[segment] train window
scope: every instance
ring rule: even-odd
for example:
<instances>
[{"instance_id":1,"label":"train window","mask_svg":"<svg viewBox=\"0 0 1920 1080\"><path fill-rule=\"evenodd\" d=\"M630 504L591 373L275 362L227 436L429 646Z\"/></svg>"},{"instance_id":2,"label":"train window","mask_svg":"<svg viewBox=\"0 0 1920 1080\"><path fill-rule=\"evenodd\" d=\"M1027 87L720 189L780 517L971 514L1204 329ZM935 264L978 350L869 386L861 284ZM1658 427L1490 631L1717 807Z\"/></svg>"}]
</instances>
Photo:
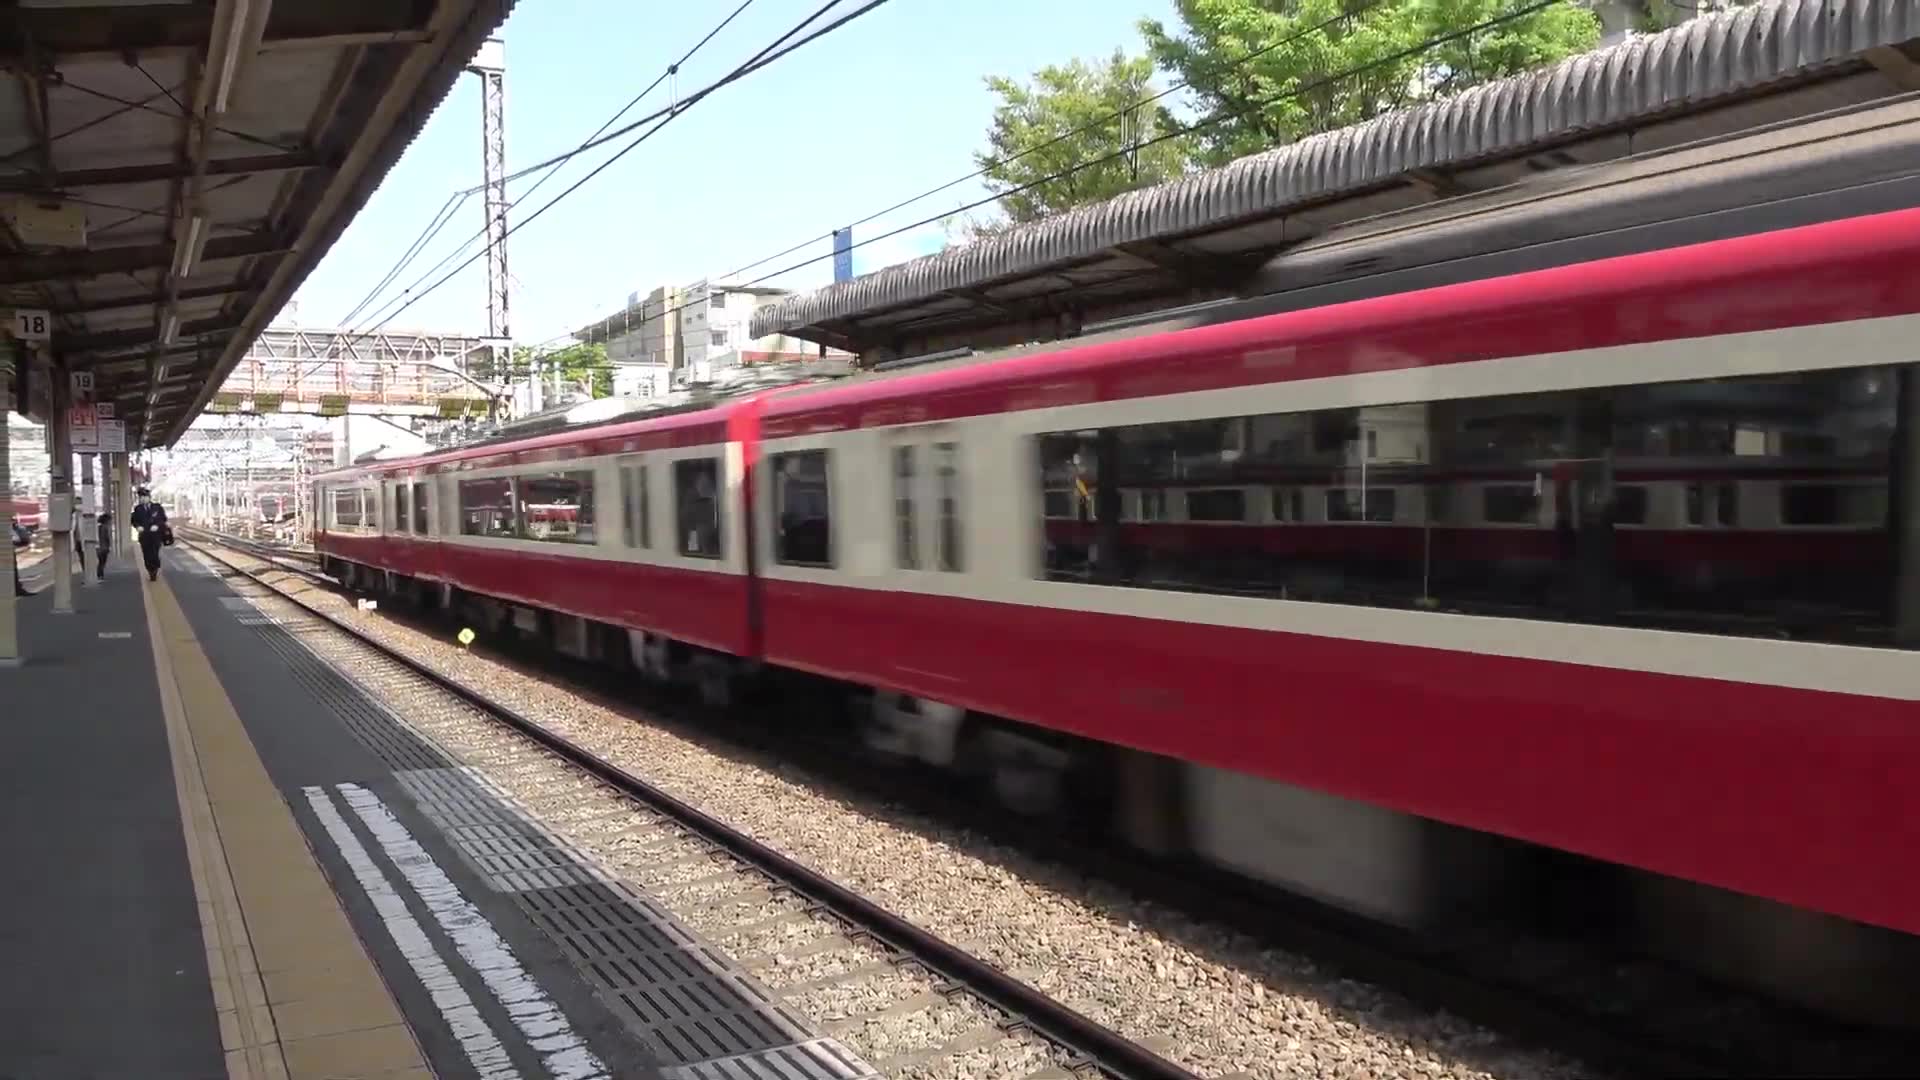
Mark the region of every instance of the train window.
<instances>
[{"instance_id":1,"label":"train window","mask_svg":"<svg viewBox=\"0 0 1920 1080\"><path fill-rule=\"evenodd\" d=\"M1186 511L1188 520L1198 522L1219 522L1236 523L1243 522L1246 517L1245 494L1237 489L1208 490L1190 491L1186 494Z\"/></svg>"},{"instance_id":2,"label":"train window","mask_svg":"<svg viewBox=\"0 0 1920 1080\"><path fill-rule=\"evenodd\" d=\"M960 511L961 487L958 448L956 442L933 443L934 472L939 520L936 535L936 557L938 568L946 572L959 572L964 568Z\"/></svg>"},{"instance_id":3,"label":"train window","mask_svg":"<svg viewBox=\"0 0 1920 1080\"><path fill-rule=\"evenodd\" d=\"M678 551L683 556L714 559L722 558L721 501L719 459L710 457L678 460L673 464L676 510L676 535Z\"/></svg>"},{"instance_id":4,"label":"train window","mask_svg":"<svg viewBox=\"0 0 1920 1080\"><path fill-rule=\"evenodd\" d=\"M1617 485L1613 491L1613 501L1612 510L1614 523L1624 525L1644 525L1648 523L1649 500L1649 487L1642 485Z\"/></svg>"},{"instance_id":5,"label":"train window","mask_svg":"<svg viewBox=\"0 0 1920 1080\"><path fill-rule=\"evenodd\" d=\"M460 520L460 532L464 535L484 537L512 537L517 536L514 483L511 478L497 478L462 480L458 484Z\"/></svg>"},{"instance_id":6,"label":"train window","mask_svg":"<svg viewBox=\"0 0 1920 1080\"><path fill-rule=\"evenodd\" d=\"M363 521L360 494L358 489L336 488L332 490L333 519L336 526L351 528L361 527Z\"/></svg>"},{"instance_id":7,"label":"train window","mask_svg":"<svg viewBox=\"0 0 1920 1080\"><path fill-rule=\"evenodd\" d=\"M648 470L643 463L622 467L621 472L623 502L625 507L624 522L625 540L628 547L642 549L650 548L650 496L648 480Z\"/></svg>"},{"instance_id":8,"label":"train window","mask_svg":"<svg viewBox=\"0 0 1920 1080\"><path fill-rule=\"evenodd\" d=\"M915 446L900 446L893 449L892 461L896 562L900 569L918 570L920 564L916 523L915 488L916 477Z\"/></svg>"},{"instance_id":9,"label":"train window","mask_svg":"<svg viewBox=\"0 0 1920 1080\"><path fill-rule=\"evenodd\" d=\"M1917 504L1891 494L1920 488L1892 453L1901 439L1920 438L1920 410L1896 391L1920 374L1876 367L1161 423L1040 434L1035 483L1043 503L1044 576L1057 580L1251 596L1866 644L1894 644L1895 537L1889 534L1889 511ZM1235 496L1264 489L1270 511L1241 528L1198 530L1154 519L1148 493L1169 492L1187 507L1187 520L1247 521ZM1611 483L1612 502L1598 513L1579 495ZM1330 524L1372 521L1364 539ZM1122 526L1117 510L1138 507Z\"/></svg>"},{"instance_id":10,"label":"train window","mask_svg":"<svg viewBox=\"0 0 1920 1080\"><path fill-rule=\"evenodd\" d=\"M548 542L593 545L596 541L594 490L594 476L591 471L573 470L519 476L515 478L519 512L520 534L523 538Z\"/></svg>"},{"instance_id":11,"label":"train window","mask_svg":"<svg viewBox=\"0 0 1920 1080\"><path fill-rule=\"evenodd\" d=\"M1531 485L1490 485L1482 491L1482 518L1488 524L1539 524L1541 496Z\"/></svg>"},{"instance_id":12,"label":"train window","mask_svg":"<svg viewBox=\"0 0 1920 1080\"><path fill-rule=\"evenodd\" d=\"M832 566L831 517L831 490L827 450L810 450L772 455L770 462L773 474L775 527L774 559L781 564L823 567Z\"/></svg>"},{"instance_id":13,"label":"train window","mask_svg":"<svg viewBox=\"0 0 1920 1080\"><path fill-rule=\"evenodd\" d=\"M421 536L427 536L431 533L427 484L415 482L411 486L412 516L413 532Z\"/></svg>"},{"instance_id":14,"label":"train window","mask_svg":"<svg viewBox=\"0 0 1920 1080\"><path fill-rule=\"evenodd\" d=\"M1391 522L1395 515L1397 493L1394 489L1376 487L1333 488L1325 492L1326 517L1328 521L1340 521Z\"/></svg>"},{"instance_id":15,"label":"train window","mask_svg":"<svg viewBox=\"0 0 1920 1080\"><path fill-rule=\"evenodd\" d=\"M1146 522L1164 521L1167 517L1167 492L1163 489L1146 489L1139 492L1139 505L1138 520Z\"/></svg>"},{"instance_id":16,"label":"train window","mask_svg":"<svg viewBox=\"0 0 1920 1080\"><path fill-rule=\"evenodd\" d=\"M411 520L409 500L410 490L404 485L396 484L393 490L393 497L395 504L395 511L392 518L393 524L393 531L397 533L405 533L409 531Z\"/></svg>"}]
</instances>

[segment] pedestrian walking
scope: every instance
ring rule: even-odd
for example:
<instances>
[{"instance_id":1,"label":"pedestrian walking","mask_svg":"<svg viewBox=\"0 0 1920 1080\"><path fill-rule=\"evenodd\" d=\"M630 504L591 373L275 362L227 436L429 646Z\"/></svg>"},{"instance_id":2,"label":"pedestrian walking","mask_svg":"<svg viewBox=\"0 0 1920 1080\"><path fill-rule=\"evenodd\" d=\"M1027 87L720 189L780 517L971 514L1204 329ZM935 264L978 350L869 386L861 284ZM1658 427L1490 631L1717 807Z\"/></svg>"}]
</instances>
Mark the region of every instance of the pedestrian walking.
<instances>
[{"instance_id":1,"label":"pedestrian walking","mask_svg":"<svg viewBox=\"0 0 1920 1080\"><path fill-rule=\"evenodd\" d=\"M137 504L131 513L132 524L136 529L145 567L151 580L157 580L161 567L160 549L171 539L171 530L164 508L151 500L149 489L143 486L137 489Z\"/></svg>"},{"instance_id":2,"label":"pedestrian walking","mask_svg":"<svg viewBox=\"0 0 1920 1080\"><path fill-rule=\"evenodd\" d=\"M97 516L96 580L104 580L104 571L112 545L114 526L112 514L102 513Z\"/></svg>"}]
</instances>

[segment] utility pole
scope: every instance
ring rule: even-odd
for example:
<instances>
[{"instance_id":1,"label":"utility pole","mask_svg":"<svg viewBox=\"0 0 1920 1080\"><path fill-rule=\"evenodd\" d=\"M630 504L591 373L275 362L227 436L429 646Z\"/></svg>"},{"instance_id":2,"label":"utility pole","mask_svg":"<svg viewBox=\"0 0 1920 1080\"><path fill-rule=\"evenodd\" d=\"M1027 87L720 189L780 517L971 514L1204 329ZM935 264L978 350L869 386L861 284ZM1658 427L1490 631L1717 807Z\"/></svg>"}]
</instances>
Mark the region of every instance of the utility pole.
<instances>
[{"instance_id":1,"label":"utility pole","mask_svg":"<svg viewBox=\"0 0 1920 1080\"><path fill-rule=\"evenodd\" d=\"M504 42L499 38L487 38L466 70L481 76L482 90L483 171L488 303L487 322L494 378L499 378L512 362L507 255L507 204L505 184L506 170L504 136Z\"/></svg>"}]
</instances>

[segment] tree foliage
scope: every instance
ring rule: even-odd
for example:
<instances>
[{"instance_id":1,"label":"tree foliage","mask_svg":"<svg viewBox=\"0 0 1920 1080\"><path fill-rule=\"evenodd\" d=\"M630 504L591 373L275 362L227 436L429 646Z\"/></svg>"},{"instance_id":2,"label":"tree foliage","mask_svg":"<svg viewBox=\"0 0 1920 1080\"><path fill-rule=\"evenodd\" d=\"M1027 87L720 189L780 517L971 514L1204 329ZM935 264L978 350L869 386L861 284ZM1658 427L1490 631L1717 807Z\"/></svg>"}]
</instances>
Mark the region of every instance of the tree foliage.
<instances>
[{"instance_id":1,"label":"tree foliage","mask_svg":"<svg viewBox=\"0 0 1920 1080\"><path fill-rule=\"evenodd\" d=\"M608 397L612 392L612 370L604 343L576 343L558 349L541 350L528 346L514 346L507 370L495 372L490 359L478 359L469 367L469 374L484 382L521 382L531 377L537 360L541 374L551 383L556 365L563 383L588 390L593 398Z\"/></svg>"},{"instance_id":2,"label":"tree foliage","mask_svg":"<svg viewBox=\"0 0 1920 1080\"><path fill-rule=\"evenodd\" d=\"M986 149L973 155L992 191L1006 193L1000 204L1008 222L1026 222L1177 177L1184 171L1190 153L1183 136L1161 139L1180 127L1162 101L1138 104L1154 94L1152 60L1116 52L1101 66L1077 60L1039 70L1028 83L997 76L986 78L987 87L1001 100L994 110ZM974 233L992 230L993 226L972 223Z\"/></svg>"},{"instance_id":3,"label":"tree foliage","mask_svg":"<svg viewBox=\"0 0 1920 1080\"><path fill-rule=\"evenodd\" d=\"M1356 0L1176 0L1182 26L1173 31L1153 19L1139 25L1153 61L1186 84L1195 111L1210 122L1196 133L1201 162L1217 164L1540 67L1596 46L1600 24L1590 9L1573 3L1558 4L1492 28L1439 41L1516 9L1516 0L1384 0L1368 6Z\"/></svg>"},{"instance_id":4,"label":"tree foliage","mask_svg":"<svg viewBox=\"0 0 1920 1080\"><path fill-rule=\"evenodd\" d=\"M996 76L985 81L997 98L985 148L974 155L1005 216L1000 221L963 223L973 237L1175 178L1188 169L1218 164L1558 61L1596 46L1601 24L1588 7L1568 1L1471 34L1462 32L1517 9L1525 0L1175 0L1179 26L1142 20L1146 56L1130 57L1120 50L1100 65L1078 60L1040 70L1027 82ZM1156 67L1177 82L1179 112L1153 96ZM1653 9L1673 0L1639 0Z\"/></svg>"}]
</instances>

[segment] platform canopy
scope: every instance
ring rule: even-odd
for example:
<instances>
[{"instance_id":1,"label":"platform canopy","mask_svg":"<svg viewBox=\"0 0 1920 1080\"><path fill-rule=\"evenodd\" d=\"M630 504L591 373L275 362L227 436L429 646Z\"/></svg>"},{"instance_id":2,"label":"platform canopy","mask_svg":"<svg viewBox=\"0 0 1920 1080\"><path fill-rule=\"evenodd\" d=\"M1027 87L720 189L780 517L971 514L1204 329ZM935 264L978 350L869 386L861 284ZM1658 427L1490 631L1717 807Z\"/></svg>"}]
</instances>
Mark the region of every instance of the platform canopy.
<instances>
[{"instance_id":1,"label":"platform canopy","mask_svg":"<svg viewBox=\"0 0 1920 1080\"><path fill-rule=\"evenodd\" d=\"M51 356L68 370L93 372L96 400L114 405L132 448L170 444L199 413L247 348L329 249L512 6L508 0L17 0L0 7L0 51L9 70L0 83L0 284L13 311L47 311ZM19 408L42 419L49 407L50 369L36 365L27 375Z\"/></svg>"},{"instance_id":2,"label":"platform canopy","mask_svg":"<svg viewBox=\"0 0 1920 1080\"><path fill-rule=\"evenodd\" d=\"M803 294L755 313L753 335L783 333L859 353L866 365L895 358L1074 336L1086 324L1231 294L1270 257L1349 222L1510 184L1541 172L1592 164L1920 90L1920 0L1777 0L1710 16L1458 95L1278 148Z\"/></svg>"}]
</instances>

